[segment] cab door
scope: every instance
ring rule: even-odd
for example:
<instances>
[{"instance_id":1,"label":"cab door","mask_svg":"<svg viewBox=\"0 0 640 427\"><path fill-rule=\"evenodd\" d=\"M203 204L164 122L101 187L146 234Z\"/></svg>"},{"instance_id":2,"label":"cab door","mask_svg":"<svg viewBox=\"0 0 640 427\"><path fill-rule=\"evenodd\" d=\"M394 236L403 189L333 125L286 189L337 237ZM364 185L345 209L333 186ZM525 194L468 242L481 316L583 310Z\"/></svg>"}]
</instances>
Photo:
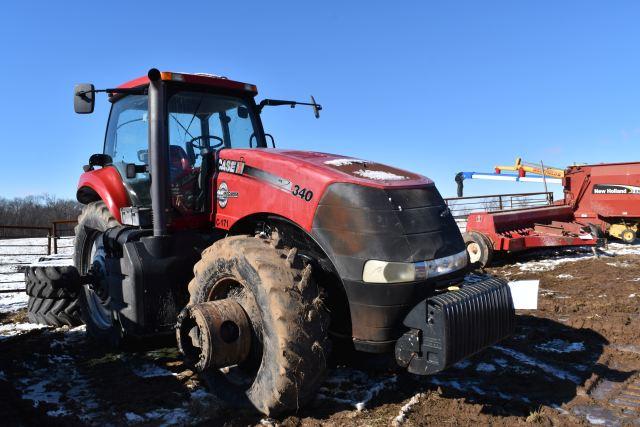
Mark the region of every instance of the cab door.
<instances>
[{"instance_id":1,"label":"cab door","mask_svg":"<svg viewBox=\"0 0 640 427\"><path fill-rule=\"evenodd\" d=\"M104 153L110 155L113 161L113 165L118 171L122 179L123 184L128 193L133 206L151 206L150 189L150 177L148 172L137 173L132 177L127 177L126 164L148 165L148 100L146 95L128 95L115 102L112 107L108 124L104 148Z\"/></svg>"}]
</instances>

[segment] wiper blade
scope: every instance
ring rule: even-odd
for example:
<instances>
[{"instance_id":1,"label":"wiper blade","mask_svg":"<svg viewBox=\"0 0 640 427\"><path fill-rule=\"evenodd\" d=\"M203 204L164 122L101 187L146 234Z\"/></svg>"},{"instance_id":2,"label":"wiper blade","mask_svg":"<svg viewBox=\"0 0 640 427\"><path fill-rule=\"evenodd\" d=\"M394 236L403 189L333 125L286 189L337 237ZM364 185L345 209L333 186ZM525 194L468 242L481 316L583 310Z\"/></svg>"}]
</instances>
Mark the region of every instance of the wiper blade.
<instances>
[{"instance_id":1,"label":"wiper blade","mask_svg":"<svg viewBox=\"0 0 640 427\"><path fill-rule=\"evenodd\" d=\"M315 117L319 119L319 111L322 110L322 106L316 103L312 95L311 98L311 103L300 102L296 101L285 100L265 99L260 102L257 107L259 114L265 106L277 106L288 105L292 108L295 108L296 105L312 106L314 111Z\"/></svg>"},{"instance_id":2,"label":"wiper blade","mask_svg":"<svg viewBox=\"0 0 640 427\"><path fill-rule=\"evenodd\" d=\"M176 118L174 114L170 114L170 117L174 119L179 126L192 138L194 138L193 136L183 124Z\"/></svg>"}]
</instances>

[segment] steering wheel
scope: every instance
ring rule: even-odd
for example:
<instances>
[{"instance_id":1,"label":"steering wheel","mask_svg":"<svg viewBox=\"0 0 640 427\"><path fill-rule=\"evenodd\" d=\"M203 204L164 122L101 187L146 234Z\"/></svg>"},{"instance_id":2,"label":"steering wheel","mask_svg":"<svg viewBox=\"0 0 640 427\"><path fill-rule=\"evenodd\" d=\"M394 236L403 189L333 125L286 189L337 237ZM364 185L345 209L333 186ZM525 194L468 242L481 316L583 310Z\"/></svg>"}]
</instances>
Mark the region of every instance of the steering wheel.
<instances>
[{"instance_id":1,"label":"steering wheel","mask_svg":"<svg viewBox=\"0 0 640 427\"><path fill-rule=\"evenodd\" d=\"M194 148L201 149L199 150L206 148L211 148L213 149L218 148L224 145L224 143L223 139L217 136L209 135L200 135L202 136L197 136L186 142ZM202 141L205 138L218 140L220 142L210 147L206 147L206 146L200 144L196 144L195 141L200 140Z\"/></svg>"}]
</instances>

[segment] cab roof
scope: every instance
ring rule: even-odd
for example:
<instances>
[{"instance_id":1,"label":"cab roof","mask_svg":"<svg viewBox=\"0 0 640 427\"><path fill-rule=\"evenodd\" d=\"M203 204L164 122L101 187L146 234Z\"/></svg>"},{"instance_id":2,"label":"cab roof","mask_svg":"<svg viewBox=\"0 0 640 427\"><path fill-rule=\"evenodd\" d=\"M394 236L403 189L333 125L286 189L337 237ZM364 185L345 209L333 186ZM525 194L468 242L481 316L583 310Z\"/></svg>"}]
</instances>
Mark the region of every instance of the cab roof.
<instances>
[{"instance_id":1,"label":"cab roof","mask_svg":"<svg viewBox=\"0 0 640 427\"><path fill-rule=\"evenodd\" d=\"M210 74L196 73L180 73L163 71L160 73L162 81L172 81L211 86L225 89L238 90L250 93L255 96L258 93L256 85L230 80L225 77ZM121 84L118 88L134 88L148 85L150 80L146 75Z\"/></svg>"}]
</instances>

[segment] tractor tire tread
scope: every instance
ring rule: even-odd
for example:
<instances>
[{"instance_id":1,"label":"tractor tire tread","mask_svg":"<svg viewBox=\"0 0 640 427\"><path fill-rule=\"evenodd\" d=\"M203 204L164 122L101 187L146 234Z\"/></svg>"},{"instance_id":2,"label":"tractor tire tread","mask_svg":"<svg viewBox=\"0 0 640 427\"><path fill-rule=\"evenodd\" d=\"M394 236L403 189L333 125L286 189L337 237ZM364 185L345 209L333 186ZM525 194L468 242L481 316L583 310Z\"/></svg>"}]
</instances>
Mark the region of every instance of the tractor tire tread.
<instances>
[{"instance_id":1,"label":"tractor tire tread","mask_svg":"<svg viewBox=\"0 0 640 427\"><path fill-rule=\"evenodd\" d=\"M262 288L257 296L252 289L258 305L262 311L263 333L269 336L264 340L273 343L269 351L264 351L262 366L254 382L247 392L247 396L257 409L267 415L273 415L285 411L296 410L313 397L324 376L331 346L328 336L329 314L320 302L320 290L311 277L311 266L305 264L294 248L280 247L277 236L254 237L242 235L228 237L218 241L202 253L203 257L194 267L195 276L189 285L190 304L204 301L203 286L227 260L231 260L231 269L238 268L238 263L248 265L257 273ZM260 374L266 366L266 373Z\"/></svg>"},{"instance_id":2,"label":"tractor tire tread","mask_svg":"<svg viewBox=\"0 0 640 427\"><path fill-rule=\"evenodd\" d=\"M28 296L27 311L27 316L31 322L57 327L64 326L76 326L82 324L78 300L78 272L73 266L28 266L25 273L26 292Z\"/></svg>"}]
</instances>

